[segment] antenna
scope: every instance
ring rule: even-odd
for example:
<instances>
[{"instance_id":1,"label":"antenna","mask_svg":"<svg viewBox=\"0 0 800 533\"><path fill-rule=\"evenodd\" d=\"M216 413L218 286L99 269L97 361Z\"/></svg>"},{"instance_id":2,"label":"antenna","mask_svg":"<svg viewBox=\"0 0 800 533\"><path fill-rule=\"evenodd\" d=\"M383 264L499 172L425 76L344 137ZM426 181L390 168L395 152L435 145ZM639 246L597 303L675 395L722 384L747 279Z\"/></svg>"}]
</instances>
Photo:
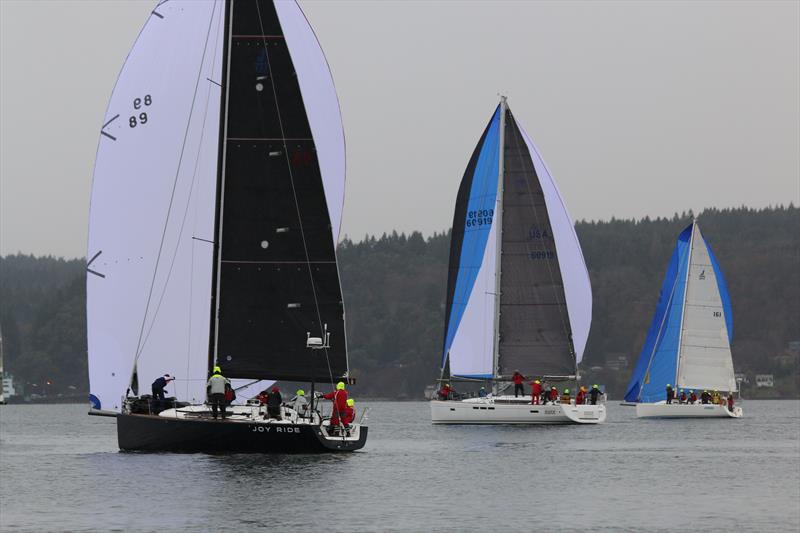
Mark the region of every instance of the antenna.
<instances>
[{"instance_id":1,"label":"antenna","mask_svg":"<svg viewBox=\"0 0 800 533\"><path fill-rule=\"evenodd\" d=\"M311 337L310 332L307 332L307 338L306 347L313 350L328 349L330 348L330 337L331 333L329 331L328 333L327 322L324 326L323 333L322 337Z\"/></svg>"}]
</instances>

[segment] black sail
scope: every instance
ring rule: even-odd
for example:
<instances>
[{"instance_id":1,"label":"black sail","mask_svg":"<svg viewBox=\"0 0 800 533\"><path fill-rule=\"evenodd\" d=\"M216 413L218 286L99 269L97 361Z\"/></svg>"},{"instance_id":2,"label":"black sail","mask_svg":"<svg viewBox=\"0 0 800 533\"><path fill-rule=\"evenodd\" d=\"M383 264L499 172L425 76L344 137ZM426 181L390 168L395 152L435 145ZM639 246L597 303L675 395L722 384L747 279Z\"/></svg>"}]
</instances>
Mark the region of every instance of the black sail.
<instances>
[{"instance_id":1,"label":"black sail","mask_svg":"<svg viewBox=\"0 0 800 533\"><path fill-rule=\"evenodd\" d=\"M217 360L227 377L238 378L329 381L347 374L344 312L332 230L317 154L295 69L272 0L229 0L228 74L223 166L224 174L219 193L221 201L219 229ZM306 336L321 337L325 324L330 335L329 350L306 349Z\"/></svg>"},{"instance_id":2,"label":"black sail","mask_svg":"<svg viewBox=\"0 0 800 533\"><path fill-rule=\"evenodd\" d=\"M525 141L511 112L507 109L504 134L504 154L500 313L499 326L500 337L498 363L500 375L506 376L518 370L527 375L571 376L577 371L564 289L555 243L542 188Z\"/></svg>"}]
</instances>

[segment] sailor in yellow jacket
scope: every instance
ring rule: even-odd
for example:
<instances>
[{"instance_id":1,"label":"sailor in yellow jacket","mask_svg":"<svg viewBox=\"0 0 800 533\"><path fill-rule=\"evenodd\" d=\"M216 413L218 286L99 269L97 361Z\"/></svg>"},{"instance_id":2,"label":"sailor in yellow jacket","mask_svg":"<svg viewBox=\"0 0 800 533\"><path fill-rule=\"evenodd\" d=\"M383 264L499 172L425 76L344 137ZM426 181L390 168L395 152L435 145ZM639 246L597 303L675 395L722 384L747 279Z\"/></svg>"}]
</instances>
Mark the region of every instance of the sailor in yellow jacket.
<instances>
[{"instance_id":1,"label":"sailor in yellow jacket","mask_svg":"<svg viewBox=\"0 0 800 533\"><path fill-rule=\"evenodd\" d=\"M225 404L226 406L225 396L226 386L230 386L230 381L222 375L221 370L219 366L215 366L212 374L207 383L207 389L209 401L212 410L213 418L217 420L217 412L220 407L222 419L224 419L226 415Z\"/></svg>"}]
</instances>

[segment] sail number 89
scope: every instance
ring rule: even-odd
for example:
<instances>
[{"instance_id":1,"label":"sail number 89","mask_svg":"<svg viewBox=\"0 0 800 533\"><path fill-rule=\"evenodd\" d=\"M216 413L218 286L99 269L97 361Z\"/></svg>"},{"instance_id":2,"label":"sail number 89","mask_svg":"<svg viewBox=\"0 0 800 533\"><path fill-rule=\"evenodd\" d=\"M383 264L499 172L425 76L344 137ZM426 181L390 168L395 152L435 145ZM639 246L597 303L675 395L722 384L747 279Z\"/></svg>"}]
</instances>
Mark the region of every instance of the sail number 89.
<instances>
[{"instance_id":1,"label":"sail number 89","mask_svg":"<svg viewBox=\"0 0 800 533\"><path fill-rule=\"evenodd\" d=\"M137 115L135 114L129 117L129 126L133 128L140 124L146 124L148 121L148 116L146 112L142 112ZM144 106L150 106L152 103L152 97L149 93L142 98L135 98L133 101L133 106L135 110L139 110Z\"/></svg>"}]
</instances>

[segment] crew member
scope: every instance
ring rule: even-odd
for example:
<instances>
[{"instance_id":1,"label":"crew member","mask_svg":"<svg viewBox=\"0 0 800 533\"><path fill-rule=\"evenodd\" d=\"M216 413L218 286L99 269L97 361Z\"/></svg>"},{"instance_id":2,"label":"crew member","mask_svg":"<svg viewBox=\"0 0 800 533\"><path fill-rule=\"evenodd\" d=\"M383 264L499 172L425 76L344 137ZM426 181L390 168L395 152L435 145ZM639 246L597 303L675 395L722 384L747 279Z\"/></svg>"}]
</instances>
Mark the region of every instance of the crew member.
<instances>
[{"instance_id":1,"label":"crew member","mask_svg":"<svg viewBox=\"0 0 800 533\"><path fill-rule=\"evenodd\" d=\"M561 403L568 404L572 403L571 402L570 388L565 388L561 397Z\"/></svg>"},{"instance_id":2,"label":"crew member","mask_svg":"<svg viewBox=\"0 0 800 533\"><path fill-rule=\"evenodd\" d=\"M727 407L730 412L733 412L734 408L734 400L733 393L732 391L728 393L727 402Z\"/></svg>"},{"instance_id":3,"label":"crew member","mask_svg":"<svg viewBox=\"0 0 800 533\"><path fill-rule=\"evenodd\" d=\"M540 404L540 398L542 391L542 387L540 382L537 378L532 384L532 405L536 405Z\"/></svg>"},{"instance_id":4,"label":"crew member","mask_svg":"<svg viewBox=\"0 0 800 533\"><path fill-rule=\"evenodd\" d=\"M272 388L272 389L268 395L267 400L267 410L269 418L273 418L277 420L281 420L281 413L282 397L280 393L279 388L276 386Z\"/></svg>"},{"instance_id":5,"label":"crew member","mask_svg":"<svg viewBox=\"0 0 800 533\"><path fill-rule=\"evenodd\" d=\"M687 400L686 391L683 389L680 390L679 403L681 404L685 404Z\"/></svg>"},{"instance_id":6,"label":"crew member","mask_svg":"<svg viewBox=\"0 0 800 533\"><path fill-rule=\"evenodd\" d=\"M710 395L707 390L704 390L701 395L701 403L704 404L708 404L710 399Z\"/></svg>"},{"instance_id":7,"label":"crew member","mask_svg":"<svg viewBox=\"0 0 800 533\"><path fill-rule=\"evenodd\" d=\"M346 407L344 411L344 414L342 418L342 422L345 426L349 426L353 422L355 418L355 409L354 407L355 403L353 399L348 399L346 403Z\"/></svg>"},{"instance_id":8,"label":"crew member","mask_svg":"<svg viewBox=\"0 0 800 533\"><path fill-rule=\"evenodd\" d=\"M165 374L158 378L153 382L151 387L153 399L164 400L165 398L165 392L164 390L168 383L176 379L169 374Z\"/></svg>"},{"instance_id":9,"label":"crew member","mask_svg":"<svg viewBox=\"0 0 800 533\"><path fill-rule=\"evenodd\" d=\"M580 386L579 390L576 397L576 405L581 405L586 403L586 399L587 393L585 386Z\"/></svg>"},{"instance_id":10,"label":"crew member","mask_svg":"<svg viewBox=\"0 0 800 533\"><path fill-rule=\"evenodd\" d=\"M558 401L559 396L558 395L558 391L556 387L552 386L550 390L549 399L552 404L556 404Z\"/></svg>"},{"instance_id":11,"label":"crew member","mask_svg":"<svg viewBox=\"0 0 800 533\"><path fill-rule=\"evenodd\" d=\"M268 389L264 389L255 397L259 401L262 406L267 404L269 393Z\"/></svg>"},{"instance_id":12,"label":"crew member","mask_svg":"<svg viewBox=\"0 0 800 533\"><path fill-rule=\"evenodd\" d=\"M524 387L523 385L525 377L517 370L515 370L513 375L512 380L514 384L514 394L516 399L519 395L524 396Z\"/></svg>"},{"instance_id":13,"label":"crew member","mask_svg":"<svg viewBox=\"0 0 800 533\"><path fill-rule=\"evenodd\" d=\"M221 370L219 366L214 366L212 375L207 382L207 392L212 411L213 418L217 419L218 408L220 409L222 419L226 417L225 400L225 396L226 386L230 387L230 381L222 375Z\"/></svg>"},{"instance_id":14,"label":"crew member","mask_svg":"<svg viewBox=\"0 0 800 533\"><path fill-rule=\"evenodd\" d=\"M669 383L666 386L666 402L667 404L671 404L674 399L675 395L674 391Z\"/></svg>"},{"instance_id":15,"label":"crew member","mask_svg":"<svg viewBox=\"0 0 800 533\"><path fill-rule=\"evenodd\" d=\"M331 430L340 426L341 420L344 416L346 410L348 397L344 382L338 382L334 391L324 395L323 398L331 400L333 404L331 417L329 426Z\"/></svg>"},{"instance_id":16,"label":"crew member","mask_svg":"<svg viewBox=\"0 0 800 533\"><path fill-rule=\"evenodd\" d=\"M304 390L298 389L295 396L292 400L292 406L298 417L305 418L309 414L308 411L309 406L308 401L305 396Z\"/></svg>"},{"instance_id":17,"label":"crew member","mask_svg":"<svg viewBox=\"0 0 800 533\"><path fill-rule=\"evenodd\" d=\"M597 403L598 398L601 393L597 384L594 384L589 392L590 400L591 405L596 405Z\"/></svg>"},{"instance_id":18,"label":"crew member","mask_svg":"<svg viewBox=\"0 0 800 533\"><path fill-rule=\"evenodd\" d=\"M438 399L441 400L446 400L450 399L451 390L449 383L445 383L440 389L437 393Z\"/></svg>"},{"instance_id":19,"label":"crew member","mask_svg":"<svg viewBox=\"0 0 800 533\"><path fill-rule=\"evenodd\" d=\"M698 399L696 394L694 390L690 390L689 402L690 404L694 404L696 403Z\"/></svg>"},{"instance_id":20,"label":"crew member","mask_svg":"<svg viewBox=\"0 0 800 533\"><path fill-rule=\"evenodd\" d=\"M478 392L479 397L483 398L487 397L487 393L485 388L483 385Z\"/></svg>"}]
</instances>

